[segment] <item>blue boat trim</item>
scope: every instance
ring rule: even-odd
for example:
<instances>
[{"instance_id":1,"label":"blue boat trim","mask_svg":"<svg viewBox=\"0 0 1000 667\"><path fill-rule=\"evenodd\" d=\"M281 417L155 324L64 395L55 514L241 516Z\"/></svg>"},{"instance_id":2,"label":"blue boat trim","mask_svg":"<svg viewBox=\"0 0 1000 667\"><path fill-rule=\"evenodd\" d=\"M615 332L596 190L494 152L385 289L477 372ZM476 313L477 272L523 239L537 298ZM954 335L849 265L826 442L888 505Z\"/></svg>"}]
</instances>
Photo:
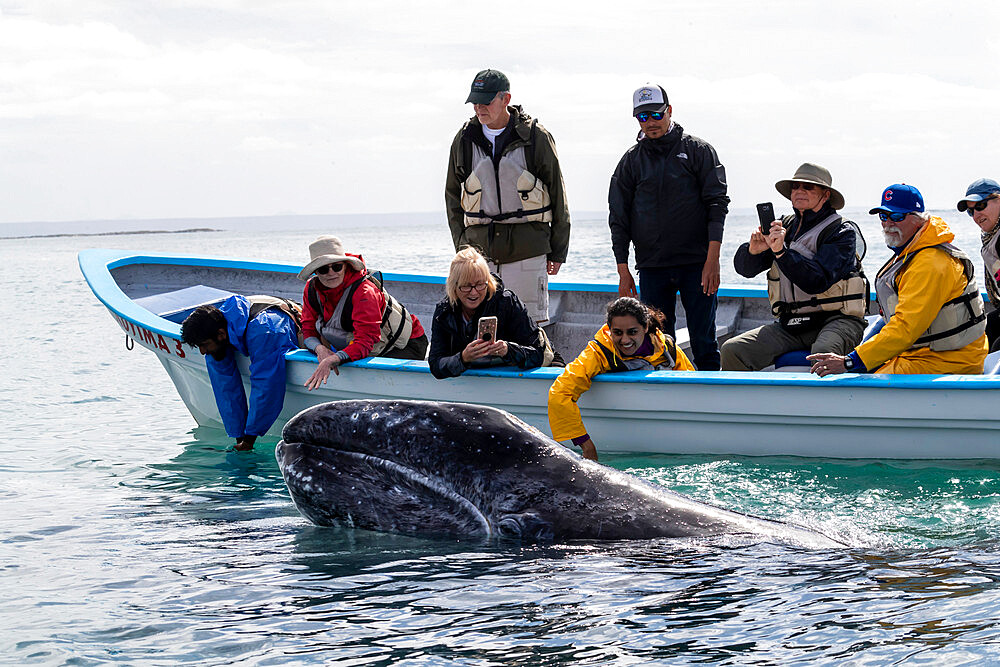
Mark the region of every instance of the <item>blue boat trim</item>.
<instances>
[{"instance_id":1,"label":"blue boat trim","mask_svg":"<svg viewBox=\"0 0 1000 667\"><path fill-rule=\"evenodd\" d=\"M957 389L1000 389L1000 376L986 375L870 375L846 374L822 378L806 373L743 373L735 372L629 371L620 373L597 375L593 381L656 384L802 386L819 386L845 388L888 388L934 390ZM83 275L97 298L117 316L150 331L176 340L180 340L180 327L134 303L118 286L110 272L114 268L138 264L204 266L278 272L297 274L301 267L295 265L206 257L190 257L152 254L134 255L128 251L105 249L88 249L79 252L78 261ZM504 367L466 371L465 376L506 378L521 377L555 380L562 368L542 368L527 370ZM344 366L403 372L431 373L426 362L378 358L367 358ZM566 291L583 289L618 293L616 285L583 283L551 283L551 289ZM384 272L385 279L419 282L429 284L444 284L444 277ZM767 291L759 287L729 286L718 290L721 296L759 296ZM285 355L288 360L316 364L316 356L305 350L296 350Z\"/></svg>"}]
</instances>

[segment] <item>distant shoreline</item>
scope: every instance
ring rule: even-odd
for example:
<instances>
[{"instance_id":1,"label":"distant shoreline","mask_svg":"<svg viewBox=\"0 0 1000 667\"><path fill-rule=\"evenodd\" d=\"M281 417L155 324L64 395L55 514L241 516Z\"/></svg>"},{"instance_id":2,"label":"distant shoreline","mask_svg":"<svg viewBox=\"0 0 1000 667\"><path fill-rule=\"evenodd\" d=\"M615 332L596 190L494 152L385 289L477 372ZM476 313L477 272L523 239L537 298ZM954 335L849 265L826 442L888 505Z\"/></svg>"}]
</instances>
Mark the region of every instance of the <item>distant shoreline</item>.
<instances>
[{"instance_id":1,"label":"distant shoreline","mask_svg":"<svg viewBox=\"0 0 1000 667\"><path fill-rule=\"evenodd\" d=\"M0 240L25 239L72 237L84 237L107 236L148 234L172 234L202 232L220 232L225 230L209 228L190 228L179 230L140 230L86 233L66 233L44 234L17 236L6 236L0 237Z\"/></svg>"}]
</instances>

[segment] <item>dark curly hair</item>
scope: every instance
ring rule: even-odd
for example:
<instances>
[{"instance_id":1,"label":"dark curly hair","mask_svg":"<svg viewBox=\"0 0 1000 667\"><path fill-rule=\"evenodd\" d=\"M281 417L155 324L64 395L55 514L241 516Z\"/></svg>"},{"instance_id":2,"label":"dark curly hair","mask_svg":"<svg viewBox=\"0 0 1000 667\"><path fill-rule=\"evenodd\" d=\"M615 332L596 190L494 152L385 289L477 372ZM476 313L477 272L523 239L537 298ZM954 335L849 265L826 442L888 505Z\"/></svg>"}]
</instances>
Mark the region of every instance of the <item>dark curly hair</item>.
<instances>
[{"instance_id":1,"label":"dark curly hair","mask_svg":"<svg viewBox=\"0 0 1000 667\"><path fill-rule=\"evenodd\" d=\"M666 331L665 316L660 310L642 303L634 297L620 297L607 305L607 323L610 327L612 318L623 316L633 316L648 333L656 331Z\"/></svg>"},{"instance_id":2,"label":"dark curly hair","mask_svg":"<svg viewBox=\"0 0 1000 667\"><path fill-rule=\"evenodd\" d=\"M195 347L204 342L215 338L220 329L227 330L227 322L225 317L219 309L211 305L203 305L195 309L183 322L181 326L181 336L184 343Z\"/></svg>"}]
</instances>

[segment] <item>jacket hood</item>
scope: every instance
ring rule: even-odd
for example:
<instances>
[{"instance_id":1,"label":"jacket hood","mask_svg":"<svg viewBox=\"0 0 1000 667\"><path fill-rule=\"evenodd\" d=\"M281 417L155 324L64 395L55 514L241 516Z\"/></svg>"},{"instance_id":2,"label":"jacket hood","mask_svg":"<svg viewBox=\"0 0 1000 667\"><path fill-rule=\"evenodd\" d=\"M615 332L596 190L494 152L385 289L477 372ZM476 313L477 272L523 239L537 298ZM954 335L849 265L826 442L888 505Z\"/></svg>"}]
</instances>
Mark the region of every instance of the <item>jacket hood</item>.
<instances>
[{"instance_id":1,"label":"jacket hood","mask_svg":"<svg viewBox=\"0 0 1000 667\"><path fill-rule=\"evenodd\" d=\"M939 245L945 243L951 243L955 237L946 222L940 217L932 216L917 232L911 240L904 248L900 254L900 256L908 254L927 247Z\"/></svg>"},{"instance_id":2,"label":"jacket hood","mask_svg":"<svg viewBox=\"0 0 1000 667\"><path fill-rule=\"evenodd\" d=\"M652 363L662 355L665 348L665 341L664 334L659 331L652 333L647 333L647 335L652 341L654 349L653 354L639 357L635 356L621 357L617 348L614 344L610 336L610 329L608 324L604 324L600 330L595 335L595 339L607 348L613 351L616 356L623 359L642 358Z\"/></svg>"},{"instance_id":3,"label":"jacket hood","mask_svg":"<svg viewBox=\"0 0 1000 667\"><path fill-rule=\"evenodd\" d=\"M518 135L521 140L526 141L530 139L532 117L524 111L520 105L511 105L506 108L512 117L507 126L512 126L514 132ZM463 131L463 136L473 140L481 138L485 141L485 136L482 131L482 126L477 116L473 116L467 122Z\"/></svg>"},{"instance_id":4,"label":"jacket hood","mask_svg":"<svg viewBox=\"0 0 1000 667\"><path fill-rule=\"evenodd\" d=\"M228 341L237 351L247 356L248 352L245 342L245 335L250 313L250 303L246 298L240 295L235 295L226 299L218 307L226 319Z\"/></svg>"}]
</instances>

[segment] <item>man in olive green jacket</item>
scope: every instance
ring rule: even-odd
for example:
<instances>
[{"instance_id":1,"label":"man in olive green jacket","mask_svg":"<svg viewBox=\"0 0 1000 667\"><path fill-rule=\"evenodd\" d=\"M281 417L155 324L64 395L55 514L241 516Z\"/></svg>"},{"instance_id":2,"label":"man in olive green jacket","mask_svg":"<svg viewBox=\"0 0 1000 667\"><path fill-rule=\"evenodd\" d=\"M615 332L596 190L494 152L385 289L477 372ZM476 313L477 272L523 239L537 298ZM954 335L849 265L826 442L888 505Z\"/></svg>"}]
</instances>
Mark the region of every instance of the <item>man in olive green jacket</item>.
<instances>
[{"instance_id":1,"label":"man in olive green jacket","mask_svg":"<svg viewBox=\"0 0 1000 667\"><path fill-rule=\"evenodd\" d=\"M445 193L448 220L456 250L466 245L477 247L489 260L491 268L525 304L533 319L540 324L548 321L548 275L555 275L567 258L570 230L570 219L563 180L553 138L541 125L518 106L510 106L509 80L496 70L483 70L473 81L467 103L473 103L476 116L467 121L455 136L451 147Z\"/></svg>"}]
</instances>

